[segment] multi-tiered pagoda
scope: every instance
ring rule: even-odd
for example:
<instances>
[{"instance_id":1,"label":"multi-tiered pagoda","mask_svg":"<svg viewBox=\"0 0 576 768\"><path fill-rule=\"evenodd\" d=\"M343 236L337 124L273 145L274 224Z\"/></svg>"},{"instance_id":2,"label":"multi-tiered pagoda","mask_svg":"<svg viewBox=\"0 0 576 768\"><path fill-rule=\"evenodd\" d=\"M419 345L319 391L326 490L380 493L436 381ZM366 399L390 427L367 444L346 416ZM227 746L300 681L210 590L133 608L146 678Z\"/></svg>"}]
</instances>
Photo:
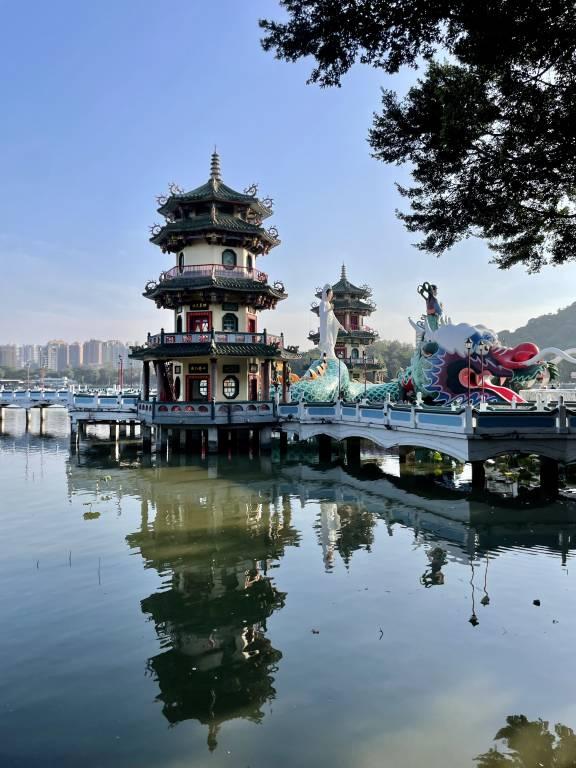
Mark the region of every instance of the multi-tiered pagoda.
<instances>
[{"instance_id":1,"label":"multi-tiered pagoda","mask_svg":"<svg viewBox=\"0 0 576 768\"><path fill-rule=\"evenodd\" d=\"M159 403L187 402L190 414L198 412L195 404L221 402L231 404L238 402L269 400L271 387L275 380L285 388L289 375L287 361L296 356L284 349L283 334L274 335L259 327L260 310L271 309L288 296L281 282L270 283L268 275L257 268L256 261L280 243L275 227L265 228L262 223L272 214L272 200L259 200L255 185L240 193L222 182L219 155L213 152L209 181L187 193L173 184L167 196L158 198L159 210L166 223L152 227L150 240L165 253L174 254L174 265L145 287L144 297L154 301L157 307L173 311L173 327L149 335L145 346L132 349L132 357L143 361L144 371L143 401L148 401L150 393L150 364L155 367L157 382L157 399Z\"/></svg>"},{"instance_id":2,"label":"multi-tiered pagoda","mask_svg":"<svg viewBox=\"0 0 576 768\"><path fill-rule=\"evenodd\" d=\"M375 304L371 298L371 288L366 285L359 287L353 284L348 280L345 265L343 264L340 279L332 286L334 313L347 332L339 331L335 351L337 357L348 366L353 378L358 379L366 377L369 381L378 381L378 372L381 366L375 357L367 352L367 348L377 340L378 336L377 332L364 324L364 319L372 314L376 308ZM309 338L316 346L319 341L319 330L309 333ZM314 302L311 309L317 316L319 312L318 302ZM319 288L315 296L320 300L323 292Z\"/></svg>"}]
</instances>

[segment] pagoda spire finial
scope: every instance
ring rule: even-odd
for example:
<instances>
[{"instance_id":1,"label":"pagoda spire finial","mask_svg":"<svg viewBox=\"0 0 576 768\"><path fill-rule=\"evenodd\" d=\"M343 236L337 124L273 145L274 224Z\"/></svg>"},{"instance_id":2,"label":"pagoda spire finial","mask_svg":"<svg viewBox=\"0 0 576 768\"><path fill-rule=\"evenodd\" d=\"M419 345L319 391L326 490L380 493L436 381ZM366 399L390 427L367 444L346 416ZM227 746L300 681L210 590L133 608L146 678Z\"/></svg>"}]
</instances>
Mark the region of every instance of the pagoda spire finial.
<instances>
[{"instance_id":1,"label":"pagoda spire finial","mask_svg":"<svg viewBox=\"0 0 576 768\"><path fill-rule=\"evenodd\" d=\"M346 267L344 263L342 264L341 275L341 280L347 280Z\"/></svg>"},{"instance_id":2,"label":"pagoda spire finial","mask_svg":"<svg viewBox=\"0 0 576 768\"><path fill-rule=\"evenodd\" d=\"M210 179L214 181L221 181L220 157L217 152L216 145L211 157L210 174Z\"/></svg>"}]
</instances>

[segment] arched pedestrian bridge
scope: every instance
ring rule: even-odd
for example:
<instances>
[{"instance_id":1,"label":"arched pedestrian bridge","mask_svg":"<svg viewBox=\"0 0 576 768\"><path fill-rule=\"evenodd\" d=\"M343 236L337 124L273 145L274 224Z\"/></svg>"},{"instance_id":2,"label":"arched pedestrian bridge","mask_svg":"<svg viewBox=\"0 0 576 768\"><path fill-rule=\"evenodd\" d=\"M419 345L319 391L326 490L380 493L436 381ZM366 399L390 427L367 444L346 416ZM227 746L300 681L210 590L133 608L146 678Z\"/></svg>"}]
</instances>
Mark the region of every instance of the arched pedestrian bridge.
<instances>
[{"instance_id":1,"label":"arched pedestrian bridge","mask_svg":"<svg viewBox=\"0 0 576 768\"><path fill-rule=\"evenodd\" d=\"M377 405L337 403L295 403L278 405L278 416L283 430L303 440L322 435L338 441L360 438L366 439L383 448L422 447L446 454L461 462L480 462L504 453L532 453L556 462L569 463L576 461L576 412L561 404L554 409L520 408L477 409L465 407L456 410L442 408L394 405L389 403Z\"/></svg>"}]
</instances>

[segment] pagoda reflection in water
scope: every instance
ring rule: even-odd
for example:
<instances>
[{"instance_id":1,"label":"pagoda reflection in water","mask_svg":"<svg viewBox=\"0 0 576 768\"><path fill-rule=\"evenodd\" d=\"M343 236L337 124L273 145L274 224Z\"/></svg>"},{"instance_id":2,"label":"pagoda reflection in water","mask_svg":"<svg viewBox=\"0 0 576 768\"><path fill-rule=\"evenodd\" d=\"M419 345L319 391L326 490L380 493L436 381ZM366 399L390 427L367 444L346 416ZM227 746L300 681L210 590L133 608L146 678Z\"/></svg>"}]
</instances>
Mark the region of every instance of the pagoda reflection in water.
<instances>
[{"instance_id":1,"label":"pagoda reflection in water","mask_svg":"<svg viewBox=\"0 0 576 768\"><path fill-rule=\"evenodd\" d=\"M166 588L142 600L141 607L153 622L164 650L148 660L148 669L158 683L163 714L171 724L192 718L208 726L208 746L212 751L217 745L217 734L222 723L239 716L257 723L264 717L263 706L275 697L274 676L282 654L266 636L268 618L285 604L286 594L279 590L269 574L270 565L283 555L286 547L298 544L298 532L291 526L289 497L276 499L253 488L224 482L205 486L196 493L188 487L185 494L179 494L169 485L153 486L150 499L157 512L150 525L144 510L142 530L128 537L129 545L139 548L147 567L155 568L165 580Z\"/></svg>"}]
</instances>

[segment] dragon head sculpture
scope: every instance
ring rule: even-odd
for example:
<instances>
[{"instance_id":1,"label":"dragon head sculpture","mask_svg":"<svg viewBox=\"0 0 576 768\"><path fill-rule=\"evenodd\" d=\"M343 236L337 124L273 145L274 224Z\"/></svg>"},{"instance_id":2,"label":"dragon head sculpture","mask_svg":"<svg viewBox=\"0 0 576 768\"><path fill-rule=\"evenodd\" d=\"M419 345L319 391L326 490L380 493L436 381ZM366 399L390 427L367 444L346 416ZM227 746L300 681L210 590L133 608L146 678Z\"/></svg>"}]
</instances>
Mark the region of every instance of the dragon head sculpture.
<instances>
[{"instance_id":1,"label":"dragon head sculpture","mask_svg":"<svg viewBox=\"0 0 576 768\"><path fill-rule=\"evenodd\" d=\"M525 402L518 392L535 384L545 384L556 376L556 365L543 359L549 352L560 353L560 350L540 350L535 344L528 342L512 347L503 346L494 331L482 325L471 325L467 323L452 324L449 320L434 330L425 320L418 323L410 322L417 331L418 339L410 370L413 390L421 393L424 399L439 406L468 401L478 403L482 398L485 402L502 403ZM560 355L569 357L566 352Z\"/></svg>"}]
</instances>

